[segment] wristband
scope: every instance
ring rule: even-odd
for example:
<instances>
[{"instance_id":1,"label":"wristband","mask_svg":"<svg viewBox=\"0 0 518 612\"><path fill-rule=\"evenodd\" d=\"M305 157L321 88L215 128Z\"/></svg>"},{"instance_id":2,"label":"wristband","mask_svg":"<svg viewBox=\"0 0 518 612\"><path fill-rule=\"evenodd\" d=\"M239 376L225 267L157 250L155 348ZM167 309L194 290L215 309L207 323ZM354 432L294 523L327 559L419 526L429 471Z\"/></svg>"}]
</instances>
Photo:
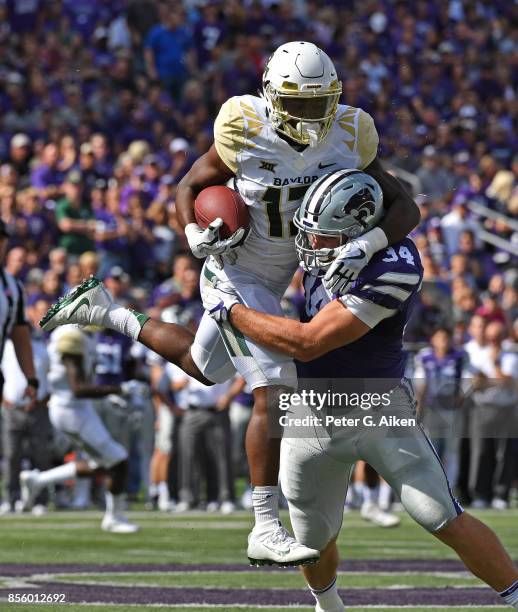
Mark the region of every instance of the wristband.
<instances>
[{"instance_id":1,"label":"wristband","mask_svg":"<svg viewBox=\"0 0 518 612\"><path fill-rule=\"evenodd\" d=\"M39 387L39 382L37 378L32 377L27 379L27 384L35 389L38 389Z\"/></svg>"},{"instance_id":2,"label":"wristband","mask_svg":"<svg viewBox=\"0 0 518 612\"><path fill-rule=\"evenodd\" d=\"M375 227L358 238L359 241L363 241L366 246L368 247L370 256L384 248L388 247L388 240L386 235L384 231L379 227Z\"/></svg>"}]
</instances>

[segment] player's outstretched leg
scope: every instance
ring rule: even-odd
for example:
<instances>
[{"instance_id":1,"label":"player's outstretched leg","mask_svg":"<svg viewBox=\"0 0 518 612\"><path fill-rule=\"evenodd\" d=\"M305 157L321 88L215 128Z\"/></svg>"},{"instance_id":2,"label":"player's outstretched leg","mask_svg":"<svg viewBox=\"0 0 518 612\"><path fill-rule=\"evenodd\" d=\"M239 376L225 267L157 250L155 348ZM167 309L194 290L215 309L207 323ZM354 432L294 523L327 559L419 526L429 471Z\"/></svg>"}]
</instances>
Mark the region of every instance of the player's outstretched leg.
<instances>
[{"instance_id":1,"label":"player's outstretched leg","mask_svg":"<svg viewBox=\"0 0 518 612\"><path fill-rule=\"evenodd\" d=\"M212 381L206 379L192 360L190 349L195 335L186 328L176 324L153 320L146 315L116 304L111 295L100 280L90 277L70 293L64 296L50 308L39 324L43 330L50 331L59 326L69 324L94 325L111 329L138 341L157 353L167 360L183 369L186 373L207 385L213 385Z\"/></svg>"},{"instance_id":2,"label":"player's outstretched leg","mask_svg":"<svg viewBox=\"0 0 518 612\"><path fill-rule=\"evenodd\" d=\"M344 612L345 608L337 590L337 572L339 561L339 556L337 547L335 541L331 541L321 553L319 562L314 565L310 565L302 567L302 572L311 591L316 601L315 612Z\"/></svg>"},{"instance_id":3,"label":"player's outstretched leg","mask_svg":"<svg viewBox=\"0 0 518 612\"><path fill-rule=\"evenodd\" d=\"M21 498L24 510L31 510L35 499L42 490L49 485L75 479L81 477L91 476L103 469L92 469L86 461L75 461L45 471L33 470L25 470L20 473ZM109 470L111 478L106 495L106 511L101 526L103 530L115 533L133 533L139 530L138 525L129 522L123 513L124 507L124 484L127 471L127 459L117 464Z\"/></svg>"},{"instance_id":4,"label":"player's outstretched leg","mask_svg":"<svg viewBox=\"0 0 518 612\"><path fill-rule=\"evenodd\" d=\"M468 513L464 512L445 527L433 534L441 541L454 549L469 570L500 594L504 602L518 610L518 571L495 533L486 525Z\"/></svg>"},{"instance_id":5,"label":"player's outstretched leg","mask_svg":"<svg viewBox=\"0 0 518 612\"><path fill-rule=\"evenodd\" d=\"M190 349L195 335L186 328L176 324L153 320L145 315L123 307L115 303L101 281L91 277L51 307L39 325L47 332L61 325L71 324L104 326L137 340L170 362L178 366L189 375L208 385L214 384L204 376L193 360ZM315 562L319 556L318 551L303 546L296 542L278 522L278 492L277 488L278 474L279 440L268 439L266 387L255 391L254 414L247 433L247 451L249 462L252 467L252 482L255 486L254 492L257 526L252 532L249 539L248 554L251 563L258 565L274 565L289 566Z\"/></svg>"},{"instance_id":6,"label":"player's outstretched leg","mask_svg":"<svg viewBox=\"0 0 518 612\"><path fill-rule=\"evenodd\" d=\"M278 488L280 445L280 438L270 437L268 425L268 402L275 394L273 388L261 387L254 389L254 407L246 435L246 449L250 472L250 478L253 489L252 496L255 518L255 525L249 536L247 554L251 565L260 566L266 565L295 566L314 563L319 560L319 552L300 544L285 530L279 519L279 492Z\"/></svg>"}]
</instances>

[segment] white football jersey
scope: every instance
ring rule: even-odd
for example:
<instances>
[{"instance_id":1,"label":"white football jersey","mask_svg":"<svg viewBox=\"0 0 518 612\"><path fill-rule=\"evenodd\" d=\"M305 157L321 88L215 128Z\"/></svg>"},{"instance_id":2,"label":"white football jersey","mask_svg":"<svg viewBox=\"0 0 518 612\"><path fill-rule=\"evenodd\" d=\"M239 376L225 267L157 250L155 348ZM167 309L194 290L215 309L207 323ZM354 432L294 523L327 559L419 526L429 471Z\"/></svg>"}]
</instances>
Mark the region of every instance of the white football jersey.
<instances>
[{"instance_id":1,"label":"white football jersey","mask_svg":"<svg viewBox=\"0 0 518 612\"><path fill-rule=\"evenodd\" d=\"M62 360L63 353L78 355L83 358L83 366L86 379L89 380L93 374L95 349L92 345L92 337L75 325L66 325L56 328L51 334L48 346L48 353L50 365L48 379L51 396L49 404L64 405L79 407L90 403L91 399L78 399L74 397L69 385L65 367Z\"/></svg>"},{"instance_id":2,"label":"white football jersey","mask_svg":"<svg viewBox=\"0 0 518 612\"><path fill-rule=\"evenodd\" d=\"M298 263L294 242L296 231L292 219L310 185L321 176L337 169L350 168L364 169L377 155L378 136L371 116L359 108L339 104L333 125L325 140L316 146L297 151L279 136L268 119L266 104L262 98L246 95L231 98L223 104L214 125L215 147L220 157L235 174L232 186L240 193L249 208L251 223L251 232L245 244L238 249L237 265L248 270L255 275L274 283L289 283Z\"/></svg>"}]
</instances>

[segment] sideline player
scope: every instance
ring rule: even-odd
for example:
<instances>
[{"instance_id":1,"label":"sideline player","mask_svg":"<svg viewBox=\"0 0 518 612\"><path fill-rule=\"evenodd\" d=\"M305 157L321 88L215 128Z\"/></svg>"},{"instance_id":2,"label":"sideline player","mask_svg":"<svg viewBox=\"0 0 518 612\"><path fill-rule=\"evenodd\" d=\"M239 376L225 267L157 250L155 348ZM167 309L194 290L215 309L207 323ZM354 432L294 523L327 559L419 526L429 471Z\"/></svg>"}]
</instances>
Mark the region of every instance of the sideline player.
<instances>
[{"instance_id":1,"label":"sideline player","mask_svg":"<svg viewBox=\"0 0 518 612\"><path fill-rule=\"evenodd\" d=\"M49 404L49 417L53 426L66 434L86 452L90 459L70 462L46 471L26 470L20 473L21 494L25 509L29 509L40 491L50 484L102 472L108 474L108 485L105 495L106 509L101 526L103 530L115 533L135 533L139 527L128 521L124 514L125 492L128 469L128 454L125 448L112 438L91 402L93 398L109 397L112 393L116 399L124 390L126 395L131 395L134 390L133 381L119 385L104 385L92 384L95 349L88 334L74 325L66 325L52 333L48 347L50 363L49 378L51 393Z\"/></svg>"},{"instance_id":2,"label":"sideline player","mask_svg":"<svg viewBox=\"0 0 518 612\"><path fill-rule=\"evenodd\" d=\"M376 251L402 238L414 228L419 218L418 209L399 182L383 170L377 156L378 137L372 118L363 110L338 103L342 88L331 59L312 43L298 41L285 44L277 49L267 63L263 77L263 91L260 97L249 95L233 97L223 104L214 125L214 144L207 153L198 159L179 185L176 200L178 215L184 226L191 250L199 258L212 257L206 261L201 282L206 282L213 276L233 284L244 303L263 312L282 315L280 300L298 265L294 244L295 234L292 219L305 193L319 177L339 168L360 168L375 177L383 187L388 211L381 225L345 246L328 271L325 281L330 291L346 290ZM103 303L109 311L107 318L92 309L83 309L74 321L103 320L103 324L137 339L205 384L222 382L232 377L237 370L253 391L254 406L246 437L246 446L251 478L256 525L249 537L248 558L257 563L297 564L315 559L317 552L296 543L278 522L278 477L280 440L268 437L268 395L281 386L296 387L296 369L292 359L262 347L227 325L219 326L205 314L196 335L155 321L147 323L146 316L110 306L107 297ZM242 228L225 241L218 237L219 220L203 231L195 222L194 201L198 193L207 186L226 183L231 179L250 209L251 227L245 242ZM50 313L43 326L51 330L61 320L54 314L67 308L69 300ZM101 289L86 283L71 300L92 288L102 302Z\"/></svg>"},{"instance_id":3,"label":"sideline player","mask_svg":"<svg viewBox=\"0 0 518 612\"><path fill-rule=\"evenodd\" d=\"M330 265L338 246L351 235L361 218L366 232L379 222L383 207L381 191L366 174L354 172L334 173L339 179L322 193L318 190L327 183L325 177L311 188L294 220L298 228L297 245L300 261L309 273L305 276L306 312L308 321L303 323L262 313L244 306L231 285L215 280L215 288L203 293L204 305L218 321L226 320L257 342L300 360L300 379L329 378L360 382L369 390L369 379L392 380L390 414L411 419L415 414L415 401L410 383L404 379L403 330L422 280L423 270L415 244L407 238L375 255L363 270L349 293L330 299L321 283L321 274ZM345 608L335 586L339 558L336 542L342 523L343 509L351 468L358 459L366 460L398 493L406 510L414 520L455 551L471 572L498 592L506 603L518 610L518 571L495 534L484 524L464 511L452 494L445 472L433 447L420 426L413 427L398 436L398 429L383 430L360 426L349 431L342 427L329 432L315 426L309 436L283 437L281 449L281 483L289 504L291 522L298 542L321 551L319 563L301 568L315 599L317 612L342 612ZM307 406L299 410L292 408L291 413L298 417L314 414ZM315 195L324 196L318 218L314 215Z\"/></svg>"}]
</instances>

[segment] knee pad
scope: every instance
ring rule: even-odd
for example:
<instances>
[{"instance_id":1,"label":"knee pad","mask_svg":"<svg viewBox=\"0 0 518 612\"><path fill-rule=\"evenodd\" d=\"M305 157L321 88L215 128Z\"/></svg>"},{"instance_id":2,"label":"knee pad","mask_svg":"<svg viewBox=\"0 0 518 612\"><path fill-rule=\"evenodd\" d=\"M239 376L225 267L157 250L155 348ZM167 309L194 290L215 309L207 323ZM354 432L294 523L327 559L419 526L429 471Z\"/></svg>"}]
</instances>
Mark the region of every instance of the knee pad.
<instances>
[{"instance_id":1,"label":"knee pad","mask_svg":"<svg viewBox=\"0 0 518 612\"><path fill-rule=\"evenodd\" d=\"M427 531L433 533L443 528L463 512L463 510L451 493L446 476L442 471L432 470L421 471L417 470L413 475L407 474L400 490L401 502L410 516Z\"/></svg>"}]
</instances>

